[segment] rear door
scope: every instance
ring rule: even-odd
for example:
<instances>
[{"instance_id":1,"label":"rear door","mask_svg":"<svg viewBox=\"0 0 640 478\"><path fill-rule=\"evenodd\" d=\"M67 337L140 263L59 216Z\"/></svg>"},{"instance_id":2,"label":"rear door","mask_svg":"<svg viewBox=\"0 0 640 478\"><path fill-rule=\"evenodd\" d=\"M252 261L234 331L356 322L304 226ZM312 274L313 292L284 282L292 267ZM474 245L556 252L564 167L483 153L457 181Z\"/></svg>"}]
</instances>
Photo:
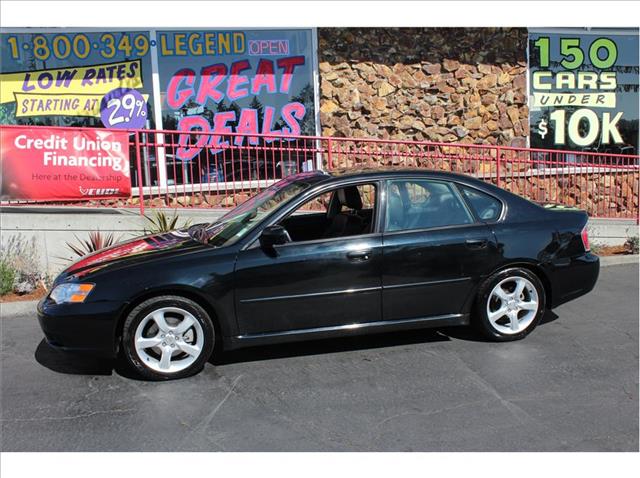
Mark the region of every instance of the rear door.
<instances>
[{"instance_id":1,"label":"rear door","mask_svg":"<svg viewBox=\"0 0 640 478\"><path fill-rule=\"evenodd\" d=\"M383 265L382 284L383 320L396 320L445 316L461 314L465 304L474 288L485 274L498 264L499 256L493 233L487 225L477 220L453 182L418 178L388 180L383 243Z\"/></svg>"}]
</instances>

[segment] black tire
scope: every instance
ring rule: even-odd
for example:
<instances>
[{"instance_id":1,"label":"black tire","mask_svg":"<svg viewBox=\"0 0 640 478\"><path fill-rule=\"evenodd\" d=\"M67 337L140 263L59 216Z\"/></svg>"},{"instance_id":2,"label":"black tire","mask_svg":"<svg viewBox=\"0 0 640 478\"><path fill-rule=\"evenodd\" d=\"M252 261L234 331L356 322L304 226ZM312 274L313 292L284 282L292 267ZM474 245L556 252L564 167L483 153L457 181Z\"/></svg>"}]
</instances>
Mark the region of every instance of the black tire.
<instances>
[{"instance_id":1,"label":"black tire","mask_svg":"<svg viewBox=\"0 0 640 478\"><path fill-rule=\"evenodd\" d=\"M523 268L513 267L498 272L486 279L480 286L477 293L473 320L476 327L485 337L491 340L502 342L519 340L527 336L539 323L545 312L546 300L544 287L540 280L535 274L528 270ZM534 317L524 329L515 333L503 333L494 326L489 319L487 308L492 292L497 285L508 279L516 279L523 278L533 285L537 294L538 307ZM498 309L502 306L500 304L497 308L494 304L496 300L494 296L491 307ZM508 280L506 283L507 287L510 283Z\"/></svg>"},{"instance_id":2,"label":"black tire","mask_svg":"<svg viewBox=\"0 0 640 478\"><path fill-rule=\"evenodd\" d=\"M211 319L206 311L196 302L181 296L165 295L148 299L138 305L128 314L123 325L122 344L122 353L127 363L137 374L146 379L153 380L164 380L184 378L200 371L213 352L215 341L215 330ZM152 313L165 308L176 308L187 312L195 319L201 328L203 341L199 354L193 363L180 370L164 372L153 368L145 362L138 352L135 345L136 331L141 322ZM189 333L197 337L198 326L194 324L185 334ZM156 353L157 349L150 348L144 351L150 355ZM189 357L176 347L175 353L179 356L183 355L187 358ZM162 357L158 354L158 360ZM158 330L157 335L162 331Z\"/></svg>"}]
</instances>

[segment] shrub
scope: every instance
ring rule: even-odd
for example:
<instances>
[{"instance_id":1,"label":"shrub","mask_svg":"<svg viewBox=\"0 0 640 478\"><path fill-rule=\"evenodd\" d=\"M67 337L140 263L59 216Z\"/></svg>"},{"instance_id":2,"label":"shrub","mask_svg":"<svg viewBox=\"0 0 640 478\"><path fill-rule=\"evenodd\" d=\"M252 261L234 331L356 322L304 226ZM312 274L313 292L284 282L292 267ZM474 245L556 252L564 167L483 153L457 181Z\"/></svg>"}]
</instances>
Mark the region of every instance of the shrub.
<instances>
[{"instance_id":1,"label":"shrub","mask_svg":"<svg viewBox=\"0 0 640 478\"><path fill-rule=\"evenodd\" d=\"M597 254L595 255L600 255L603 250L606 246L602 244L598 243L591 242L590 248L592 253Z\"/></svg>"},{"instance_id":2,"label":"shrub","mask_svg":"<svg viewBox=\"0 0 640 478\"><path fill-rule=\"evenodd\" d=\"M13 290L13 286L15 279L16 274L14 270L11 265L3 260L4 261L0 261L0 295L5 295Z\"/></svg>"},{"instance_id":3,"label":"shrub","mask_svg":"<svg viewBox=\"0 0 640 478\"><path fill-rule=\"evenodd\" d=\"M629 238L628 238L624 245L626 251L631 254L639 254L639 252L640 240L638 236L634 236Z\"/></svg>"},{"instance_id":4,"label":"shrub","mask_svg":"<svg viewBox=\"0 0 640 478\"><path fill-rule=\"evenodd\" d=\"M76 255L81 257L85 255L90 254L104 248L110 247L118 242L112 233L104 234L99 231L90 231L88 239L83 240L74 235L78 241L76 244L66 243L67 245Z\"/></svg>"},{"instance_id":5,"label":"shrub","mask_svg":"<svg viewBox=\"0 0 640 478\"><path fill-rule=\"evenodd\" d=\"M168 217L164 211L154 211L154 217L144 216L150 225L148 230L146 227L144 230L145 234L169 232L176 229L188 227L192 221L190 220L184 221L182 225L178 226L178 222L180 218L175 210L171 217Z\"/></svg>"},{"instance_id":6,"label":"shrub","mask_svg":"<svg viewBox=\"0 0 640 478\"><path fill-rule=\"evenodd\" d=\"M11 285L15 292L18 285L17 292L25 291L29 292L36 289L40 285L46 287L50 281L49 276L41 270L41 265L39 262L39 251L36 245L36 240L34 236L30 241L20 234L16 234L9 237L3 244L0 254L0 262L11 268L14 272L14 277Z\"/></svg>"}]
</instances>

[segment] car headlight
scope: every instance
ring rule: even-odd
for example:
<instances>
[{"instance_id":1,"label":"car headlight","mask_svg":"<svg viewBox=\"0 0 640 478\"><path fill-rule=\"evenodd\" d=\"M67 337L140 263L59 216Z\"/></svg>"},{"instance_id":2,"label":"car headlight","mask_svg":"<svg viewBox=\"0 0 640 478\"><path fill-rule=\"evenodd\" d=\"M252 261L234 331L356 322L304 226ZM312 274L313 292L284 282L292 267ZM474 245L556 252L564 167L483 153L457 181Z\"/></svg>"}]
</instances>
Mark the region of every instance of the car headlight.
<instances>
[{"instance_id":1,"label":"car headlight","mask_svg":"<svg viewBox=\"0 0 640 478\"><path fill-rule=\"evenodd\" d=\"M82 283L63 283L55 287L48 296L57 304L68 303L82 303L94 287L94 284Z\"/></svg>"}]
</instances>

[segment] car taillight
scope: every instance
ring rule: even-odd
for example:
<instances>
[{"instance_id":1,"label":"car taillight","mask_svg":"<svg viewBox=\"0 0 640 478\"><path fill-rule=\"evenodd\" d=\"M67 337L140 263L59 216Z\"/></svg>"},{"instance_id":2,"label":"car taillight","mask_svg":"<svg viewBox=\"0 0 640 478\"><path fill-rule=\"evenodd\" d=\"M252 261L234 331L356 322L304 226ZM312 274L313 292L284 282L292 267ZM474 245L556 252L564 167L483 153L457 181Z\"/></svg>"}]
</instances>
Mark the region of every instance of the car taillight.
<instances>
[{"instance_id":1,"label":"car taillight","mask_svg":"<svg viewBox=\"0 0 640 478\"><path fill-rule=\"evenodd\" d=\"M581 233L581 237L585 252L589 252L590 250L590 246L589 242L587 226L585 226L582 231Z\"/></svg>"}]
</instances>

